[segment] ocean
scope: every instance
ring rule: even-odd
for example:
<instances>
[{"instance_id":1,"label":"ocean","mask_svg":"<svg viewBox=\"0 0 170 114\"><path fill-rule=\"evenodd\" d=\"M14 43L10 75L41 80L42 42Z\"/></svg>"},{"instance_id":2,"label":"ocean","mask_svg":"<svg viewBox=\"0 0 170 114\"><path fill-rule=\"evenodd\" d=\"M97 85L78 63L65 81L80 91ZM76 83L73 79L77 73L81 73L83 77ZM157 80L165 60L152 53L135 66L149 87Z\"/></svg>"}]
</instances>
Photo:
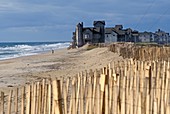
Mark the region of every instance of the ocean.
<instances>
[{"instance_id":1,"label":"ocean","mask_svg":"<svg viewBox=\"0 0 170 114\"><path fill-rule=\"evenodd\" d=\"M33 55L41 53L44 53L49 51L63 48L67 48L70 44L70 42L3 42L5 43L0 43L0 60L2 60L14 58L25 56Z\"/></svg>"}]
</instances>

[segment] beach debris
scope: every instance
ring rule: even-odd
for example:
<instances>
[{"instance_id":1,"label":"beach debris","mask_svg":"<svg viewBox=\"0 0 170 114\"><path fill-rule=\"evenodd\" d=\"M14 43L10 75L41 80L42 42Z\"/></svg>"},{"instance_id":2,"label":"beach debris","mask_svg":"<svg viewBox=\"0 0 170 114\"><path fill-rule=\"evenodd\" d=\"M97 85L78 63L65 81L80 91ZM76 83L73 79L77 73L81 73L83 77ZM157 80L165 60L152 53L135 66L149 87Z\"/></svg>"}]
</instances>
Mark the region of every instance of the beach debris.
<instances>
[{"instance_id":1,"label":"beach debris","mask_svg":"<svg viewBox=\"0 0 170 114\"><path fill-rule=\"evenodd\" d=\"M8 85L7 87L14 87L12 85Z\"/></svg>"}]
</instances>

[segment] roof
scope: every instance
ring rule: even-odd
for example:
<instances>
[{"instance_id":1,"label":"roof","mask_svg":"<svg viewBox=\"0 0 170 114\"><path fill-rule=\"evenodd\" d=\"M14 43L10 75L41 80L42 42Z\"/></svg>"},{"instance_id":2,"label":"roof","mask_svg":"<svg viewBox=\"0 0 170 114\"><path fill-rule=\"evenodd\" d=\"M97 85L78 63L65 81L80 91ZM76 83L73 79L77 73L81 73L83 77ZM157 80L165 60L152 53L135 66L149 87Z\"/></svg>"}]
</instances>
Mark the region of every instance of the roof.
<instances>
[{"instance_id":1,"label":"roof","mask_svg":"<svg viewBox=\"0 0 170 114\"><path fill-rule=\"evenodd\" d=\"M145 31L143 32L139 32L140 35L143 34L147 35L146 34L150 35L155 33Z\"/></svg>"},{"instance_id":2,"label":"roof","mask_svg":"<svg viewBox=\"0 0 170 114\"><path fill-rule=\"evenodd\" d=\"M118 30L123 29L123 25L115 25L115 29L120 29Z\"/></svg>"},{"instance_id":3,"label":"roof","mask_svg":"<svg viewBox=\"0 0 170 114\"><path fill-rule=\"evenodd\" d=\"M139 35L139 32L135 30L133 32L132 30L132 35Z\"/></svg>"},{"instance_id":4,"label":"roof","mask_svg":"<svg viewBox=\"0 0 170 114\"><path fill-rule=\"evenodd\" d=\"M122 30L120 30L114 29L117 34L120 35L125 35L126 31Z\"/></svg>"},{"instance_id":5,"label":"roof","mask_svg":"<svg viewBox=\"0 0 170 114\"><path fill-rule=\"evenodd\" d=\"M94 32L96 32L100 33L100 27L97 27L93 28Z\"/></svg>"},{"instance_id":6,"label":"roof","mask_svg":"<svg viewBox=\"0 0 170 114\"><path fill-rule=\"evenodd\" d=\"M113 28L105 28L105 34L110 34L114 31Z\"/></svg>"},{"instance_id":7,"label":"roof","mask_svg":"<svg viewBox=\"0 0 170 114\"><path fill-rule=\"evenodd\" d=\"M88 29L91 31L93 31L93 27L87 27L83 28L83 30L84 31Z\"/></svg>"},{"instance_id":8,"label":"roof","mask_svg":"<svg viewBox=\"0 0 170 114\"><path fill-rule=\"evenodd\" d=\"M96 23L101 23L105 25L105 21L94 21L93 24L94 25L98 24Z\"/></svg>"},{"instance_id":9,"label":"roof","mask_svg":"<svg viewBox=\"0 0 170 114\"><path fill-rule=\"evenodd\" d=\"M126 30L125 28L125 31L130 32L132 32L132 29L131 28L127 28Z\"/></svg>"},{"instance_id":10,"label":"roof","mask_svg":"<svg viewBox=\"0 0 170 114\"><path fill-rule=\"evenodd\" d=\"M83 26L83 22L79 23L78 22L77 26Z\"/></svg>"},{"instance_id":11,"label":"roof","mask_svg":"<svg viewBox=\"0 0 170 114\"><path fill-rule=\"evenodd\" d=\"M114 29L117 34L118 32L118 35L125 35L127 30L123 30L123 25L115 25Z\"/></svg>"},{"instance_id":12,"label":"roof","mask_svg":"<svg viewBox=\"0 0 170 114\"><path fill-rule=\"evenodd\" d=\"M101 33L100 32L100 27L86 27L82 29L84 30L83 31L87 30L88 29L93 32Z\"/></svg>"}]
</instances>

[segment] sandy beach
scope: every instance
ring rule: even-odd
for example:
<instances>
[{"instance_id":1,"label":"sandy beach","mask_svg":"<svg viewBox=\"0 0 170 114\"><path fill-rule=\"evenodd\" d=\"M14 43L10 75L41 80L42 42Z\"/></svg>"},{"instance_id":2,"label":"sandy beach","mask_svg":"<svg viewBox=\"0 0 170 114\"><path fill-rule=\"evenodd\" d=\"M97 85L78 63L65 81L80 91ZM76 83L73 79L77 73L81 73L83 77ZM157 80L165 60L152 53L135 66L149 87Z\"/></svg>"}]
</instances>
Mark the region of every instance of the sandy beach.
<instances>
[{"instance_id":1,"label":"sandy beach","mask_svg":"<svg viewBox=\"0 0 170 114\"><path fill-rule=\"evenodd\" d=\"M5 60L0 61L0 91L8 90L9 88L21 86L25 84L28 84L32 82L40 80L43 78L65 77L75 76L77 73L82 71L92 69L101 68L106 65L110 62L114 60L121 60L122 58L117 54L110 52L109 52L107 48L96 48L91 50L87 50L84 48L80 48L78 49L73 49L69 50L65 49L55 50L54 55L50 52L47 53L30 56L22 57L13 59Z\"/></svg>"}]
</instances>

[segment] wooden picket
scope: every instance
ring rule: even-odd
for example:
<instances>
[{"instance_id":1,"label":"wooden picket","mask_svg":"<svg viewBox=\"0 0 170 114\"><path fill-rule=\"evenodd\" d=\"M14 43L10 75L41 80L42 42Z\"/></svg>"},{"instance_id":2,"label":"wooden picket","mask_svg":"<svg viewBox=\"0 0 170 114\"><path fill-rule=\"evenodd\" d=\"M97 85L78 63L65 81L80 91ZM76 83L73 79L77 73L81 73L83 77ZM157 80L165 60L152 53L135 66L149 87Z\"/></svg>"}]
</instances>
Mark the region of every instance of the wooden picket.
<instances>
[{"instance_id":1,"label":"wooden picket","mask_svg":"<svg viewBox=\"0 0 170 114\"><path fill-rule=\"evenodd\" d=\"M0 106L0 114L4 114L4 93L2 91L1 93Z\"/></svg>"},{"instance_id":2,"label":"wooden picket","mask_svg":"<svg viewBox=\"0 0 170 114\"><path fill-rule=\"evenodd\" d=\"M169 60L170 52L170 48L169 46L161 45L137 45L133 43L128 42L130 43L125 42L123 43L124 42L119 43L115 42L117 43L113 43L108 46L108 50L113 52L116 53L120 54L123 58L132 58L138 60L144 61L148 60L146 61L151 61L155 60L155 61L159 60L163 61L161 60L167 61Z\"/></svg>"},{"instance_id":3,"label":"wooden picket","mask_svg":"<svg viewBox=\"0 0 170 114\"><path fill-rule=\"evenodd\" d=\"M1 92L0 99L0 114L60 114L100 114L153 114L162 114L169 113L170 111L170 63L163 61L138 61L130 59L130 60L112 62L107 66L99 70L93 70L82 72L77 75L70 78L50 79L43 79L42 81L33 83L24 87L12 89L8 92L10 94Z\"/></svg>"}]
</instances>

